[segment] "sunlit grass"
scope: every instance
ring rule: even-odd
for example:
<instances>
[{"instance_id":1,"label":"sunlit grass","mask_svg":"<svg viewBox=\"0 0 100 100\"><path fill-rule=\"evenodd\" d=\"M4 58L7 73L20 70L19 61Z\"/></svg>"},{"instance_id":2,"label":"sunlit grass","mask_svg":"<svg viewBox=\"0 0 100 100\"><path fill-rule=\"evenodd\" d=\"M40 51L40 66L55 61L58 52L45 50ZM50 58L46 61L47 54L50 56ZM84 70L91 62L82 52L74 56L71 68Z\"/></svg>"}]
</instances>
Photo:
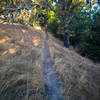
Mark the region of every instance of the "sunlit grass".
<instances>
[{"instance_id":1,"label":"sunlit grass","mask_svg":"<svg viewBox=\"0 0 100 100\"><path fill-rule=\"evenodd\" d=\"M24 43L24 40L22 39L18 42L23 43Z\"/></svg>"},{"instance_id":2,"label":"sunlit grass","mask_svg":"<svg viewBox=\"0 0 100 100\"><path fill-rule=\"evenodd\" d=\"M6 24L10 24L7 22L2 23L5 25Z\"/></svg>"},{"instance_id":3,"label":"sunlit grass","mask_svg":"<svg viewBox=\"0 0 100 100\"><path fill-rule=\"evenodd\" d=\"M0 43L3 43L7 40L3 39L1 41L0 39Z\"/></svg>"},{"instance_id":4,"label":"sunlit grass","mask_svg":"<svg viewBox=\"0 0 100 100\"><path fill-rule=\"evenodd\" d=\"M33 27L37 30L41 30L41 27L39 26L35 26Z\"/></svg>"},{"instance_id":5,"label":"sunlit grass","mask_svg":"<svg viewBox=\"0 0 100 100\"><path fill-rule=\"evenodd\" d=\"M0 58L0 67L3 67L1 68L0 69L0 98L4 98L1 100L7 100L5 99L9 98L9 100L12 98L20 100L25 98L26 100L26 95L29 95L29 99L36 100L44 100L42 97L41 93L45 92L42 90L44 89L42 79L42 70L40 70L41 68L41 52L36 48L31 49L30 47L32 47L34 43L34 46L38 46L39 44L40 39L37 34L34 28L34 31L33 29L29 31L27 29L23 29L23 27L20 27L20 29L15 27L11 27L14 25L3 25L2 23L0 30L0 35L2 36L0 39L2 41L1 48L2 46L0 53L1 57ZM12 35L11 32L12 28L15 28L15 30ZM19 31L22 31L24 34L19 35ZM26 31L31 33L33 34L26 34L25 35ZM35 70L35 66L38 67L39 70ZM29 77L27 74L28 70L29 72ZM38 58L39 56L39 60L37 60ZM9 40L7 38L8 36ZM28 90L29 92L29 93L27 92ZM18 56L18 60L17 58ZM19 92L16 92L17 91Z\"/></svg>"},{"instance_id":6,"label":"sunlit grass","mask_svg":"<svg viewBox=\"0 0 100 100\"><path fill-rule=\"evenodd\" d=\"M3 23L3 20L0 19L0 23Z\"/></svg>"},{"instance_id":7,"label":"sunlit grass","mask_svg":"<svg viewBox=\"0 0 100 100\"><path fill-rule=\"evenodd\" d=\"M4 51L2 54L3 56L9 53L7 52L9 51Z\"/></svg>"},{"instance_id":8,"label":"sunlit grass","mask_svg":"<svg viewBox=\"0 0 100 100\"><path fill-rule=\"evenodd\" d=\"M11 48L13 49L9 49L9 53L12 54L16 53L15 52L15 49Z\"/></svg>"},{"instance_id":9,"label":"sunlit grass","mask_svg":"<svg viewBox=\"0 0 100 100\"><path fill-rule=\"evenodd\" d=\"M23 29L22 28L22 32L25 33L27 31Z\"/></svg>"},{"instance_id":10,"label":"sunlit grass","mask_svg":"<svg viewBox=\"0 0 100 100\"><path fill-rule=\"evenodd\" d=\"M38 46L40 41L39 39L35 39L37 40L33 40L32 39L33 43L34 46Z\"/></svg>"},{"instance_id":11,"label":"sunlit grass","mask_svg":"<svg viewBox=\"0 0 100 100\"><path fill-rule=\"evenodd\" d=\"M12 49L7 50L2 53L2 56L9 54L13 54L17 51L16 50L12 48Z\"/></svg>"},{"instance_id":12,"label":"sunlit grass","mask_svg":"<svg viewBox=\"0 0 100 100\"><path fill-rule=\"evenodd\" d=\"M6 37L0 40L0 44L4 43L8 40L10 39L7 37Z\"/></svg>"}]
</instances>

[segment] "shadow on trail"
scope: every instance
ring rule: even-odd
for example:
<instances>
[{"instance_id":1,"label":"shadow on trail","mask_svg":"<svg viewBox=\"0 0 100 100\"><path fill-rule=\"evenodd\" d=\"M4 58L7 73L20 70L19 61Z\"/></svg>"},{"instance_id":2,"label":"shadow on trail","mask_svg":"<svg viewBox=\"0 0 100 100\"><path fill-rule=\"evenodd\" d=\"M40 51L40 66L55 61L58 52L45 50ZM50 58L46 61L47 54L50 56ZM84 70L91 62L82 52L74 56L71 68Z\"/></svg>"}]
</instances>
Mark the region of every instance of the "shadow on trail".
<instances>
[{"instance_id":1,"label":"shadow on trail","mask_svg":"<svg viewBox=\"0 0 100 100\"><path fill-rule=\"evenodd\" d=\"M46 36L46 40L44 42L44 77L45 91L46 94L45 95L47 98L47 100L63 100L62 91L62 89L61 84L60 84L58 79L54 70L54 65L52 60L51 60L49 48L47 41L48 40L48 36Z\"/></svg>"}]
</instances>

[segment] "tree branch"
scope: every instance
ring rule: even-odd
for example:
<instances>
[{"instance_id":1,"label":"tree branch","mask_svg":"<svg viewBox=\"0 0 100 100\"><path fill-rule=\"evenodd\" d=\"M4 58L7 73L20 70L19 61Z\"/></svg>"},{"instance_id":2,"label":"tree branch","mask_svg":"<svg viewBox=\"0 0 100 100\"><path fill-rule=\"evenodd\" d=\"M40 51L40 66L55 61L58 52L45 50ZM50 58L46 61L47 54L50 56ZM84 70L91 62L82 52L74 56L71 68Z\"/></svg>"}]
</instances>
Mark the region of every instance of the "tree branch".
<instances>
[{"instance_id":1,"label":"tree branch","mask_svg":"<svg viewBox=\"0 0 100 100\"><path fill-rule=\"evenodd\" d=\"M46 3L49 8L53 11L56 12L56 11L52 5L50 4L48 0L46 0Z\"/></svg>"}]
</instances>

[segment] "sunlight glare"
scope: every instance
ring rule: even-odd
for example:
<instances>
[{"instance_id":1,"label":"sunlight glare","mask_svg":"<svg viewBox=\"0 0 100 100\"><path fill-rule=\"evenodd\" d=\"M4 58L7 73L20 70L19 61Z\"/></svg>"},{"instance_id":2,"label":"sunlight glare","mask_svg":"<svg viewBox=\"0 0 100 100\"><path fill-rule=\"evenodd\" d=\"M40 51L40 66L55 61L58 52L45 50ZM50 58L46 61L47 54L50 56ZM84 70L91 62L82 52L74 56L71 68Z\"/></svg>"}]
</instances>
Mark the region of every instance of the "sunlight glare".
<instances>
[{"instance_id":1,"label":"sunlight glare","mask_svg":"<svg viewBox=\"0 0 100 100\"><path fill-rule=\"evenodd\" d=\"M23 29L22 28L22 32L25 33L27 31Z\"/></svg>"},{"instance_id":2,"label":"sunlight glare","mask_svg":"<svg viewBox=\"0 0 100 100\"><path fill-rule=\"evenodd\" d=\"M38 46L39 44L39 40L33 40L33 44L34 46Z\"/></svg>"},{"instance_id":3,"label":"sunlight glare","mask_svg":"<svg viewBox=\"0 0 100 100\"><path fill-rule=\"evenodd\" d=\"M5 51L1 54L4 55L8 54L8 51Z\"/></svg>"},{"instance_id":4,"label":"sunlight glare","mask_svg":"<svg viewBox=\"0 0 100 100\"><path fill-rule=\"evenodd\" d=\"M33 27L37 30L41 30L41 28L42 27L38 26Z\"/></svg>"},{"instance_id":5,"label":"sunlight glare","mask_svg":"<svg viewBox=\"0 0 100 100\"><path fill-rule=\"evenodd\" d=\"M4 43L8 40L10 39L7 37L6 37L0 40L0 44Z\"/></svg>"},{"instance_id":6,"label":"sunlight glare","mask_svg":"<svg viewBox=\"0 0 100 100\"><path fill-rule=\"evenodd\" d=\"M15 52L15 49L9 49L9 53L12 54L16 53Z\"/></svg>"}]
</instances>

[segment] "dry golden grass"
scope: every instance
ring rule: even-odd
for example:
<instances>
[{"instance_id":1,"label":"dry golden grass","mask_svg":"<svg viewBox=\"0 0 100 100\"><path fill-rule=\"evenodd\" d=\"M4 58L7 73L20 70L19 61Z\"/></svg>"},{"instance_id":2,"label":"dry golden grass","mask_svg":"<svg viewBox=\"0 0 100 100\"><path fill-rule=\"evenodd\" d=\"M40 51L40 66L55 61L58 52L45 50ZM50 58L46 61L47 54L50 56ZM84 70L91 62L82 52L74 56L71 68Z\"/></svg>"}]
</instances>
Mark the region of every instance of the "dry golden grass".
<instances>
[{"instance_id":1,"label":"dry golden grass","mask_svg":"<svg viewBox=\"0 0 100 100\"><path fill-rule=\"evenodd\" d=\"M44 100L43 94L44 92L43 81L42 70L43 72L42 65L42 58L43 60L42 53L42 46L40 45L41 40L36 40L39 41L36 45L34 45L32 40L41 39L39 38L40 34L37 34L35 30L34 29L34 33L32 29L31 30L27 27L20 25L13 26L5 25L1 25L0 28L0 40L2 40L0 46L0 100ZM7 38L4 37L9 37L9 39ZM2 33L6 32L5 33L5 34ZM4 39L6 40L3 40Z\"/></svg>"},{"instance_id":2,"label":"dry golden grass","mask_svg":"<svg viewBox=\"0 0 100 100\"><path fill-rule=\"evenodd\" d=\"M100 64L93 63L93 62L86 58L82 57L74 51L66 48L61 45L63 44L58 42L51 36L49 36L49 43L52 56L53 55L52 57L54 61L55 66L55 70L63 87L63 93L65 100L100 100Z\"/></svg>"},{"instance_id":3,"label":"dry golden grass","mask_svg":"<svg viewBox=\"0 0 100 100\"><path fill-rule=\"evenodd\" d=\"M0 44L0 100L46 100L44 93L45 93L44 89L43 74L43 50L44 32L41 30L36 30L32 27L19 25L14 25L14 26L4 24L6 25L0 25L0 40L5 39L5 37L8 37L5 41ZM54 61L54 65L55 71L62 85L63 92L64 98L66 100L100 100L100 64L93 63L93 62L86 58L82 57L74 51L69 49L66 49L61 42L50 35L49 34L49 39L48 41L49 47L51 54L52 60Z\"/></svg>"}]
</instances>

